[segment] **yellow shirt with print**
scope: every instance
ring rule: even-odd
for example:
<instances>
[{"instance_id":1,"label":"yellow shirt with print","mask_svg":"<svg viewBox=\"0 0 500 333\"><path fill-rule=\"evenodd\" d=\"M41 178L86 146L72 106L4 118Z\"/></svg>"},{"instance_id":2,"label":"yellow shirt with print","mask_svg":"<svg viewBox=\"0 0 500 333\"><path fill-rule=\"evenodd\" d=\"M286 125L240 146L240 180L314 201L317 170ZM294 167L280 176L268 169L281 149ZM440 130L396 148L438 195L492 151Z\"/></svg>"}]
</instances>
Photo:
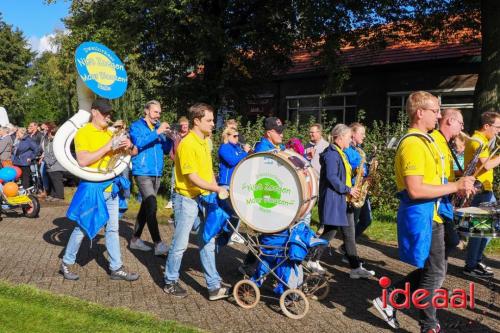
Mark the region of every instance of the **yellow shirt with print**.
<instances>
[{"instance_id":1,"label":"yellow shirt with print","mask_svg":"<svg viewBox=\"0 0 500 333\"><path fill-rule=\"evenodd\" d=\"M77 130L74 140L75 148L75 152L84 151L93 152L98 150L110 141L113 135L111 131L107 129L103 130L97 129L92 123L88 123L81 128ZM106 168L110 160L111 156L109 153L87 167L92 168L96 169L101 168ZM111 192L112 186L111 184L104 192Z\"/></svg>"},{"instance_id":2,"label":"yellow shirt with print","mask_svg":"<svg viewBox=\"0 0 500 333\"><path fill-rule=\"evenodd\" d=\"M437 130L434 130L430 135L435 141L438 146L440 151L444 156L444 172L446 179L450 182L455 182L455 174L453 169L454 161L451 151L444 135Z\"/></svg>"},{"instance_id":3,"label":"yellow shirt with print","mask_svg":"<svg viewBox=\"0 0 500 333\"><path fill-rule=\"evenodd\" d=\"M398 192L406 189L404 177L409 176L423 176L423 183L430 185L441 185L441 177L442 173L441 160L439 153L433 143L420 136L411 136L404 139L398 148L395 158L395 173ZM435 204L433 220L438 223L443 223L442 219L437 213L437 206ZM407 133L424 133L418 129L410 128Z\"/></svg>"},{"instance_id":4,"label":"yellow shirt with print","mask_svg":"<svg viewBox=\"0 0 500 333\"><path fill-rule=\"evenodd\" d=\"M189 198L193 198L199 195L205 195L210 192L196 186L188 179L187 174L195 173L202 179L210 183L214 180L214 175L212 167L212 160L209 139L202 139L192 131L183 138L178 147L175 157L175 191L180 194Z\"/></svg>"},{"instance_id":5,"label":"yellow shirt with print","mask_svg":"<svg viewBox=\"0 0 500 333\"><path fill-rule=\"evenodd\" d=\"M484 147L479 155L479 158L488 158L491 153L489 147L489 141L484 134L479 131L475 131L472 139L467 141L466 144L464 154L464 165L467 166L472 159L475 152L479 147L482 142ZM484 190L488 191L492 191L493 187L493 180L494 178L493 169L487 170L487 171L483 168L479 173L476 178L483 184ZM478 163L476 169L480 167L481 163Z\"/></svg>"}]
</instances>

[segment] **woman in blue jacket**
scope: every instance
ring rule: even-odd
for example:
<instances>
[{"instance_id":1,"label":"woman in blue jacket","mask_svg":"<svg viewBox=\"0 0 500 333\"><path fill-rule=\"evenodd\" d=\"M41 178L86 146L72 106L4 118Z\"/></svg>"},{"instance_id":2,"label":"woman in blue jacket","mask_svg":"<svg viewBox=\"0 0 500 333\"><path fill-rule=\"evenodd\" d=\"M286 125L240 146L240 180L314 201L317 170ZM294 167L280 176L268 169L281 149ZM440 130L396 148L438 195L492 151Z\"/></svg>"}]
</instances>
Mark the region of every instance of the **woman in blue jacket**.
<instances>
[{"instance_id":1,"label":"woman in blue jacket","mask_svg":"<svg viewBox=\"0 0 500 333\"><path fill-rule=\"evenodd\" d=\"M30 178L31 172L30 167L31 161L33 161L39 153L40 147L26 132L26 128L19 128L16 134L16 139L14 144L12 161L14 165L20 167L22 171L22 178L21 182L24 189L29 188L31 179Z\"/></svg>"},{"instance_id":2,"label":"woman in blue jacket","mask_svg":"<svg viewBox=\"0 0 500 333\"><path fill-rule=\"evenodd\" d=\"M219 170L218 185L227 187L229 189L230 180L235 167L241 160L247 156L251 147L247 144L242 146L239 142L239 133L234 127L228 127L223 131L222 136L223 144L221 144L218 151L219 161Z\"/></svg>"},{"instance_id":3,"label":"woman in blue jacket","mask_svg":"<svg viewBox=\"0 0 500 333\"><path fill-rule=\"evenodd\" d=\"M244 158L247 156L251 148L248 144L242 145L239 142L239 134L236 128L232 127L227 127L222 134L222 138L223 144L221 144L218 151L219 161L219 171L218 184L225 187L229 190L230 183L232 174L236 165ZM223 207L232 215L231 222L237 225L236 228L238 227L238 220L232 208L233 207ZM235 234L231 236L231 241L239 242L243 241ZM225 201L229 204L229 200Z\"/></svg>"},{"instance_id":4,"label":"woman in blue jacket","mask_svg":"<svg viewBox=\"0 0 500 333\"><path fill-rule=\"evenodd\" d=\"M320 158L321 169L320 174L319 194L318 209L320 221L324 227L321 238L330 241L334 240L337 230L341 229L343 236L346 249L346 255L351 266L350 277L355 279L362 278L367 278L373 276L375 272L366 270L361 264L356 252L354 216L352 208L347 206L346 196L349 194L357 198L360 192L358 188L352 187L351 176L351 167L348 160L343 151L345 148L349 147L351 141L352 133L351 129L346 125L342 124L337 124L332 131L332 139L333 143L321 153ZM310 269L320 272L325 272L319 263L319 259L324 251L325 247L320 247L315 254L307 264Z\"/></svg>"}]
</instances>

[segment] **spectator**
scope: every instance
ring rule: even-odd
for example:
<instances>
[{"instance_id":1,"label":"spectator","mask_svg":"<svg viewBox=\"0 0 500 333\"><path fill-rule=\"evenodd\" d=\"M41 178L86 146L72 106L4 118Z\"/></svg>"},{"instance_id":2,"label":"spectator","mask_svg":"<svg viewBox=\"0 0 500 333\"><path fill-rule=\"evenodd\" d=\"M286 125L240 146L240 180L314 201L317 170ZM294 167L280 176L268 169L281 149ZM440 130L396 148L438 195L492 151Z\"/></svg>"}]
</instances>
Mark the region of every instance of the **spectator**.
<instances>
[{"instance_id":1,"label":"spectator","mask_svg":"<svg viewBox=\"0 0 500 333\"><path fill-rule=\"evenodd\" d=\"M42 137L40 146L41 150L41 154L40 158L38 162L40 165L40 172L42 183L43 190L41 192L37 197L43 198L47 197L48 193L52 190L50 180L48 175L45 161L44 157L45 147L47 146L48 136L48 132L55 128L55 124L46 122L40 126L41 130Z\"/></svg>"},{"instance_id":2,"label":"spectator","mask_svg":"<svg viewBox=\"0 0 500 333\"><path fill-rule=\"evenodd\" d=\"M11 137L9 134L9 129L6 127L0 127L0 162L2 167L10 164L11 165L13 142Z\"/></svg>"},{"instance_id":3,"label":"spectator","mask_svg":"<svg viewBox=\"0 0 500 333\"><path fill-rule=\"evenodd\" d=\"M24 189L29 188L31 183L31 174L30 167L31 161L35 159L39 152L39 146L26 132L26 128L18 128L16 135L16 140L14 144L13 157L13 164L21 168L22 172L22 185Z\"/></svg>"},{"instance_id":4,"label":"spectator","mask_svg":"<svg viewBox=\"0 0 500 333\"><path fill-rule=\"evenodd\" d=\"M45 201L64 201L64 195L63 174L65 170L57 160L54 155L53 142L54 137L58 127L49 127L48 130L47 137L44 141L44 151L43 158L45 166L48 176L50 180L50 194Z\"/></svg>"},{"instance_id":5,"label":"spectator","mask_svg":"<svg viewBox=\"0 0 500 333\"><path fill-rule=\"evenodd\" d=\"M320 164L319 159L320 154L330 145L323 137L322 132L323 129L321 124L317 123L311 126L309 132L310 138L310 142L305 146L306 155L307 159L311 161L311 164L315 170L319 173L321 168Z\"/></svg>"},{"instance_id":6,"label":"spectator","mask_svg":"<svg viewBox=\"0 0 500 333\"><path fill-rule=\"evenodd\" d=\"M286 148L291 150L302 156L304 156L304 151L305 153L304 147L301 142L300 139L296 138L291 138L287 143L285 146Z\"/></svg>"},{"instance_id":7,"label":"spectator","mask_svg":"<svg viewBox=\"0 0 500 333\"><path fill-rule=\"evenodd\" d=\"M13 143L15 142L17 130L18 130L17 126L14 125L10 123L5 126L9 129L9 134L11 137Z\"/></svg>"},{"instance_id":8,"label":"spectator","mask_svg":"<svg viewBox=\"0 0 500 333\"><path fill-rule=\"evenodd\" d=\"M27 130L30 137L34 140L36 144L40 145L43 137L43 133L39 131L38 126L39 125L35 122L31 122L29 125Z\"/></svg>"},{"instance_id":9,"label":"spectator","mask_svg":"<svg viewBox=\"0 0 500 333\"><path fill-rule=\"evenodd\" d=\"M457 160L453 162L453 169L458 177L462 175L456 173L464 169L464 159L465 145L466 139L464 135L460 134L454 138L452 142L453 153L454 152L457 159ZM460 164L457 165L456 161Z\"/></svg>"}]
</instances>

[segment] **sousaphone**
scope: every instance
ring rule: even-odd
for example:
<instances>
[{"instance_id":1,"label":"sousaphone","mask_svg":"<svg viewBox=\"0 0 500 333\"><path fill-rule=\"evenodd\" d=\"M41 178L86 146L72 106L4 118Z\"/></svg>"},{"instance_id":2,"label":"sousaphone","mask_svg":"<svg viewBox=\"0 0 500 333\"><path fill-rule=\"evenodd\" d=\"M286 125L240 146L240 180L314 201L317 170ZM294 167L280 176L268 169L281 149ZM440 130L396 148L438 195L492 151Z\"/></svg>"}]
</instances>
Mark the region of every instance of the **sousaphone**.
<instances>
[{"instance_id":1,"label":"sousaphone","mask_svg":"<svg viewBox=\"0 0 500 333\"><path fill-rule=\"evenodd\" d=\"M71 153L71 145L77 130L89 122L91 115L91 105L97 95L101 97L111 99L120 97L125 92L127 85L127 75L123 64L113 52L104 45L91 42L85 42L78 47L75 54L75 62L78 73L77 82L78 112L74 115L61 126L54 137L54 154L59 163L70 173L84 180L97 182L109 180L121 174L130 163L130 155L123 155L114 159L114 166L112 170L102 170L80 166Z\"/></svg>"}]
</instances>

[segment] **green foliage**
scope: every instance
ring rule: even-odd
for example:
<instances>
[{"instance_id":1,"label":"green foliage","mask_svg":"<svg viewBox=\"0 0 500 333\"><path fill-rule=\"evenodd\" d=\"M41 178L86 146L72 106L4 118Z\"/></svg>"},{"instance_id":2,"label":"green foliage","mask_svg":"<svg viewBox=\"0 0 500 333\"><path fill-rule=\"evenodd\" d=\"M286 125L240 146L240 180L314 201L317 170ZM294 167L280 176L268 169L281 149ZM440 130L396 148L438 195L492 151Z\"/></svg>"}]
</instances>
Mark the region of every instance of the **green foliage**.
<instances>
[{"instance_id":1,"label":"green foliage","mask_svg":"<svg viewBox=\"0 0 500 333\"><path fill-rule=\"evenodd\" d=\"M25 40L21 31L17 30L13 30L12 26L6 24L0 13L0 101L0 105L6 108L9 114L10 121L14 122L21 117L21 113L18 107L18 103L22 97L23 86L28 82L28 71L29 65L32 59L32 54L29 50L27 41Z\"/></svg>"},{"instance_id":2,"label":"green foliage","mask_svg":"<svg viewBox=\"0 0 500 333\"><path fill-rule=\"evenodd\" d=\"M377 208L389 210L393 210L397 209L398 201L395 196L397 190L395 180L394 167L395 149L388 149L387 145L392 138L398 139L406 132L408 121L407 114L403 111L399 113L398 122L390 124L386 124L380 121L375 121L372 125L367 127L366 132L366 138L364 144L364 148L368 156L374 156L374 151L378 164L378 169L370 191L370 198L373 208Z\"/></svg>"},{"instance_id":3,"label":"green foliage","mask_svg":"<svg viewBox=\"0 0 500 333\"><path fill-rule=\"evenodd\" d=\"M48 332L52 333L65 332L163 332L199 332L199 330L181 325L175 322L159 320L148 314L136 312L121 308L110 308L66 296L56 296L44 291L41 291L26 285L13 286L4 282L0 282L0 316L2 324L1 332Z\"/></svg>"}]
</instances>

